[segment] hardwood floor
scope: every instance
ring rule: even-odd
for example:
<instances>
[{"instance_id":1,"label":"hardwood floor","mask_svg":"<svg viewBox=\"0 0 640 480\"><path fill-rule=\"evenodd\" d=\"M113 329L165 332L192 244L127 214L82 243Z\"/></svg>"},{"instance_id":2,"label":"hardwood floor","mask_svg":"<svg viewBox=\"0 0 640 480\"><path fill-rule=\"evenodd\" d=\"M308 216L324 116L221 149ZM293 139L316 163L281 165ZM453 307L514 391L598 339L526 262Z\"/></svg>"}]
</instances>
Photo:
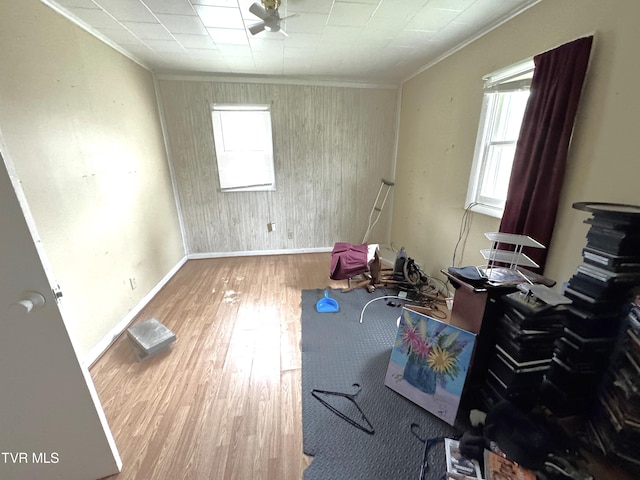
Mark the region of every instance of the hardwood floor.
<instances>
[{"instance_id":1,"label":"hardwood floor","mask_svg":"<svg viewBox=\"0 0 640 480\"><path fill-rule=\"evenodd\" d=\"M331 256L325 253L292 255L189 260L136 318L135 322L155 317L175 333L178 340L169 349L143 362L137 361L127 337L123 334L90 370L124 465L122 473L108 478L117 480L238 479L300 479L310 460L302 452L300 320L301 289L347 286L345 282L335 282L328 278Z\"/></svg>"}]
</instances>

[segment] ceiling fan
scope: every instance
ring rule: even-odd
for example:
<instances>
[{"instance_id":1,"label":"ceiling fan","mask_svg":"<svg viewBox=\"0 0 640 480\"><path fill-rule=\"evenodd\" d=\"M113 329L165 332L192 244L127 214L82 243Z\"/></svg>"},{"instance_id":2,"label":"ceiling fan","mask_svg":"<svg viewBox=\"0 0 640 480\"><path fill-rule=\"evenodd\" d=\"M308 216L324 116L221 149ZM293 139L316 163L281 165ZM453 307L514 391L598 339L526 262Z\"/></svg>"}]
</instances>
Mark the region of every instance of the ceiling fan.
<instances>
[{"instance_id":1,"label":"ceiling fan","mask_svg":"<svg viewBox=\"0 0 640 480\"><path fill-rule=\"evenodd\" d=\"M278 10L282 0L260 0L262 5L256 2L249 7L249 11L262 20L259 23L249 26L248 29L253 36L265 30L272 32L279 32L288 37L288 34L283 30L281 28L280 22L285 19L295 16L295 14L284 17L280 17Z\"/></svg>"}]
</instances>

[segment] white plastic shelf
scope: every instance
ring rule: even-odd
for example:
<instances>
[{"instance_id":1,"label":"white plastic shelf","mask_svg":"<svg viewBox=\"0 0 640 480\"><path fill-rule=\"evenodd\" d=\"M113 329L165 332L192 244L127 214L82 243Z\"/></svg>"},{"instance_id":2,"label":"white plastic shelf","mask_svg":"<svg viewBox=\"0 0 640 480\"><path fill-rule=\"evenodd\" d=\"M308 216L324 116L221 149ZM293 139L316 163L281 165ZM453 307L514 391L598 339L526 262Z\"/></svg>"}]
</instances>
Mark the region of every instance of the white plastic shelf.
<instances>
[{"instance_id":1,"label":"white plastic shelf","mask_svg":"<svg viewBox=\"0 0 640 480\"><path fill-rule=\"evenodd\" d=\"M497 232L486 232L485 235L490 241L495 242L507 244L518 245L524 247L542 248L546 248L545 246L532 238L526 235L513 234Z\"/></svg>"},{"instance_id":2,"label":"white plastic shelf","mask_svg":"<svg viewBox=\"0 0 640 480\"><path fill-rule=\"evenodd\" d=\"M480 252L485 260L487 260L487 270L494 268L496 263L506 264L509 265L509 269L515 270L519 266L535 268L540 266L521 251L524 247L539 248L546 248L543 244L526 235L513 234L497 232L486 232L484 236L493 242L492 248L488 249L482 249ZM503 250L498 248L498 244L505 244L514 245L514 250Z\"/></svg>"},{"instance_id":3,"label":"white plastic shelf","mask_svg":"<svg viewBox=\"0 0 640 480\"><path fill-rule=\"evenodd\" d=\"M484 259L492 263L497 262L507 264L514 267L516 266L521 266L534 268L538 268L540 266L526 255L520 252L492 249L482 249L480 252Z\"/></svg>"}]
</instances>

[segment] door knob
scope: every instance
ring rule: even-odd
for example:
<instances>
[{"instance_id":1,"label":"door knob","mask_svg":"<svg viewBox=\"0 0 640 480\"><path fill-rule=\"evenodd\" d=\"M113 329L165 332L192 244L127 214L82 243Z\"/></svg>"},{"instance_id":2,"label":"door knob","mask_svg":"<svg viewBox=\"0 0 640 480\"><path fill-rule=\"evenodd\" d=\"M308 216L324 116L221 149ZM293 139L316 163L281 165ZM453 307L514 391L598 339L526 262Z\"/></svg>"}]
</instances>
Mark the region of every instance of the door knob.
<instances>
[{"instance_id":1,"label":"door knob","mask_svg":"<svg viewBox=\"0 0 640 480\"><path fill-rule=\"evenodd\" d=\"M32 310L41 308L46 303L44 296L37 292L29 291L24 293L21 300L10 305L9 309L12 313L17 314L29 314Z\"/></svg>"}]
</instances>

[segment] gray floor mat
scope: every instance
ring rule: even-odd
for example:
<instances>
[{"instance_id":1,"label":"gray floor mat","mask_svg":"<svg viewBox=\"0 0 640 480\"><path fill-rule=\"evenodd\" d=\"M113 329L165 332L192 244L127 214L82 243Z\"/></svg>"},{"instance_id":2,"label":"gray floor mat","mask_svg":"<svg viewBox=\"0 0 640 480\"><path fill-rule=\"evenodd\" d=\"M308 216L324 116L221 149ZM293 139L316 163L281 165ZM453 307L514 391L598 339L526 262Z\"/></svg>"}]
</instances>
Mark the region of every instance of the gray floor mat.
<instances>
[{"instance_id":1,"label":"gray floor mat","mask_svg":"<svg viewBox=\"0 0 640 480\"><path fill-rule=\"evenodd\" d=\"M379 290L370 295L364 288L343 294L338 290L329 290L330 296L338 301L340 308L338 313L317 313L315 307L316 301L323 297L324 289L302 291L302 388L303 444L304 452L315 457L303 476L305 480L371 479L418 479L424 445L410 432L411 423L417 423L421 426L420 434L426 438L457 435L457 430L385 386L384 379L397 330L396 323L401 311L399 307L388 306L386 299L373 301L364 309L363 324L359 321L363 306L372 299L384 295ZM353 393L357 390L352 384L360 384L361 390L355 399L376 431L372 435L365 433L334 414L310 394L313 389ZM441 442L432 447L429 454L430 470L426 478L440 479L445 470L444 446Z\"/></svg>"}]
</instances>

